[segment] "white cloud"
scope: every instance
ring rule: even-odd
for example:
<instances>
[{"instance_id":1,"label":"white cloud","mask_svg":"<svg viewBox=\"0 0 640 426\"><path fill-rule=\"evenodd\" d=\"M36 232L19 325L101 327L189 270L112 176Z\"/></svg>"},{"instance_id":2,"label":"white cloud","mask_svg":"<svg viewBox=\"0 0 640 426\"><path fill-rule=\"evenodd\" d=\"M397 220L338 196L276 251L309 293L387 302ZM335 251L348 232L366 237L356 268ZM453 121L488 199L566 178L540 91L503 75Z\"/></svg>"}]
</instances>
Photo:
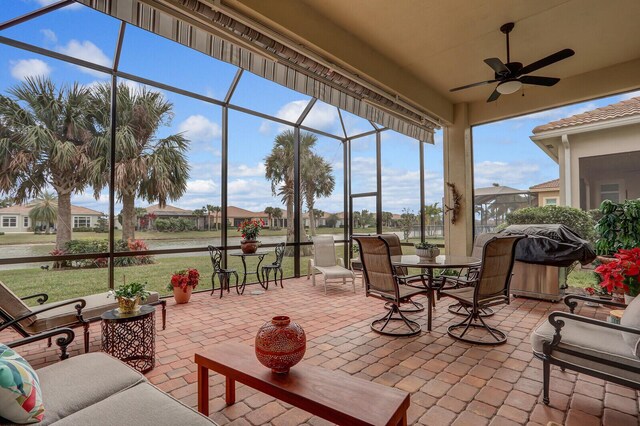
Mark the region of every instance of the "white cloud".
<instances>
[{"instance_id":1,"label":"white cloud","mask_svg":"<svg viewBox=\"0 0 640 426\"><path fill-rule=\"evenodd\" d=\"M219 125L202 115L191 115L179 124L179 131L185 133L187 138L192 141L201 142L210 141L221 137L221 129Z\"/></svg>"},{"instance_id":2,"label":"white cloud","mask_svg":"<svg viewBox=\"0 0 640 426\"><path fill-rule=\"evenodd\" d=\"M339 123L338 113L336 108L327 104L317 102L311 110L303 122L305 126L335 134ZM276 114L278 118L295 123L299 118L307 106L310 101L302 100L290 102L281 107ZM272 122L264 121L260 126L259 131L263 134L269 134L272 130ZM289 127L283 125L278 127L278 132L289 128ZM339 134L343 134L340 130Z\"/></svg>"},{"instance_id":3,"label":"white cloud","mask_svg":"<svg viewBox=\"0 0 640 426\"><path fill-rule=\"evenodd\" d=\"M60 0L35 0L35 2L41 6L48 6ZM83 5L80 3L73 3L63 8L65 10L72 10L81 8Z\"/></svg>"},{"instance_id":4,"label":"white cloud","mask_svg":"<svg viewBox=\"0 0 640 426\"><path fill-rule=\"evenodd\" d=\"M44 35L46 41L53 43L57 43L58 39L56 33L50 29L43 29L39 31Z\"/></svg>"},{"instance_id":5,"label":"white cloud","mask_svg":"<svg viewBox=\"0 0 640 426\"><path fill-rule=\"evenodd\" d=\"M24 60L10 61L11 71L11 75L16 79L24 81L28 77L37 77L35 76L47 77L51 72L50 66L45 62L39 59L22 59Z\"/></svg>"},{"instance_id":6,"label":"white cloud","mask_svg":"<svg viewBox=\"0 0 640 426\"><path fill-rule=\"evenodd\" d=\"M57 49L59 52L69 56L87 61L99 65L110 67L112 66L112 61L101 49L90 41L87 40L83 41L72 39L64 46L58 46ZM78 68L83 72L100 77L106 77L106 74L88 68L80 67Z\"/></svg>"},{"instance_id":7,"label":"white cloud","mask_svg":"<svg viewBox=\"0 0 640 426\"><path fill-rule=\"evenodd\" d=\"M195 194L193 193L202 194L213 193L217 191L219 185L213 181L214 180L193 180L187 182L187 194Z\"/></svg>"},{"instance_id":8,"label":"white cloud","mask_svg":"<svg viewBox=\"0 0 640 426\"><path fill-rule=\"evenodd\" d=\"M254 167L243 164L236 166L232 165L229 169L229 176L246 177L264 177L266 172L266 168L264 163L260 162Z\"/></svg>"},{"instance_id":9,"label":"white cloud","mask_svg":"<svg viewBox=\"0 0 640 426\"><path fill-rule=\"evenodd\" d=\"M494 183L498 183L503 186L513 187L517 189L528 189L530 182L535 182L540 181L538 176L541 168L538 164L521 162L485 161L474 164L474 183L476 188L483 187L489 187Z\"/></svg>"},{"instance_id":10,"label":"white cloud","mask_svg":"<svg viewBox=\"0 0 640 426\"><path fill-rule=\"evenodd\" d=\"M640 97L640 90L636 91L629 92L621 95L620 96L620 100L628 100L635 97Z\"/></svg>"}]
</instances>

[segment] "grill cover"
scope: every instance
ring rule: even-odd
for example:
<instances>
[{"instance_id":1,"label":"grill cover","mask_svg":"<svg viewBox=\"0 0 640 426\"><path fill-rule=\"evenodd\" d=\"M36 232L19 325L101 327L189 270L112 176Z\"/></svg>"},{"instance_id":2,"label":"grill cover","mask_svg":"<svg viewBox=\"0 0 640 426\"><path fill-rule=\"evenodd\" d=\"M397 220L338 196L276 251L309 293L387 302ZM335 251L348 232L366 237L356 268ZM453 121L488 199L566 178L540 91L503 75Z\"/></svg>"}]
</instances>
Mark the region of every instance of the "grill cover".
<instances>
[{"instance_id":1,"label":"grill cover","mask_svg":"<svg viewBox=\"0 0 640 426\"><path fill-rule=\"evenodd\" d=\"M523 234L528 237L519 241L516 250L516 260L527 263L546 265L560 267L567 267L577 261L584 265L591 263L597 256L587 240L583 239L569 227L559 224L532 224L530 225L510 225L500 233L508 235Z\"/></svg>"}]
</instances>

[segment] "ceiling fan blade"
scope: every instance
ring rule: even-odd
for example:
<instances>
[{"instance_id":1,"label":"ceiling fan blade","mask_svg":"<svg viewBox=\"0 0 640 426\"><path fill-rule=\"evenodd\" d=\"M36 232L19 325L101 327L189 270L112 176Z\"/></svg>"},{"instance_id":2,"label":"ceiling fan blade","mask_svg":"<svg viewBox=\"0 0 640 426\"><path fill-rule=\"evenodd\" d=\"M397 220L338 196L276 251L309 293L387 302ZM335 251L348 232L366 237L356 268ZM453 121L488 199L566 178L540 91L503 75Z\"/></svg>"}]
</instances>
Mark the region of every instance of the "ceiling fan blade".
<instances>
[{"instance_id":1,"label":"ceiling fan blade","mask_svg":"<svg viewBox=\"0 0 640 426\"><path fill-rule=\"evenodd\" d=\"M492 68L496 74L505 75L509 73L509 70L503 62L498 58L488 58L483 61Z\"/></svg>"},{"instance_id":2,"label":"ceiling fan blade","mask_svg":"<svg viewBox=\"0 0 640 426\"><path fill-rule=\"evenodd\" d=\"M535 62L528 65L524 67L519 71L518 75L522 75L527 74L557 62L565 59L574 55L576 53L571 49L564 49Z\"/></svg>"},{"instance_id":3,"label":"ceiling fan blade","mask_svg":"<svg viewBox=\"0 0 640 426\"><path fill-rule=\"evenodd\" d=\"M554 85L561 80L558 78L546 77L532 76L524 76L518 79L524 84L538 85L541 86L545 86L549 87Z\"/></svg>"},{"instance_id":4,"label":"ceiling fan blade","mask_svg":"<svg viewBox=\"0 0 640 426\"><path fill-rule=\"evenodd\" d=\"M471 84L450 89L450 92L452 92L470 88L480 86L481 86L499 81L497 80L488 80L490 81L485 81Z\"/></svg>"},{"instance_id":5,"label":"ceiling fan blade","mask_svg":"<svg viewBox=\"0 0 640 426\"><path fill-rule=\"evenodd\" d=\"M492 102L496 100L500 97L500 93L498 91L496 86L496 88L492 93L486 101L487 103Z\"/></svg>"}]
</instances>

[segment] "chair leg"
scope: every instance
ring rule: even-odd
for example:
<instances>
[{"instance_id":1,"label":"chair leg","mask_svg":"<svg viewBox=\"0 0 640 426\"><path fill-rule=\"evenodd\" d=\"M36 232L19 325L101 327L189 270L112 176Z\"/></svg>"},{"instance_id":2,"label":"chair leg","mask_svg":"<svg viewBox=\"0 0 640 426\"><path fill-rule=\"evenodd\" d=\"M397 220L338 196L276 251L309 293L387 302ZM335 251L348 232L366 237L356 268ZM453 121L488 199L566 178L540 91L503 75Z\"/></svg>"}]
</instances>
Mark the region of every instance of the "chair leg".
<instances>
[{"instance_id":1,"label":"chair leg","mask_svg":"<svg viewBox=\"0 0 640 426\"><path fill-rule=\"evenodd\" d=\"M271 270L269 268L267 269L263 269L262 272L262 280L265 285L265 289L268 290L269 285L270 275ZM266 275L266 279L265 281L265 277Z\"/></svg>"},{"instance_id":2,"label":"chair leg","mask_svg":"<svg viewBox=\"0 0 640 426\"><path fill-rule=\"evenodd\" d=\"M239 279L238 275L234 270L233 275L235 278L236 284L235 282L236 293L242 295L244 292L244 286L243 286L241 291L239 291ZM230 275L229 277L229 282L230 280Z\"/></svg>"},{"instance_id":3,"label":"chair leg","mask_svg":"<svg viewBox=\"0 0 640 426\"><path fill-rule=\"evenodd\" d=\"M216 274L215 271L212 275L211 279L212 283L212 289L210 295L213 295L215 290L215 278Z\"/></svg>"},{"instance_id":4,"label":"chair leg","mask_svg":"<svg viewBox=\"0 0 640 426\"><path fill-rule=\"evenodd\" d=\"M283 272L282 268L280 268L276 269L280 272L280 284L281 288L285 288L283 286Z\"/></svg>"},{"instance_id":5,"label":"chair leg","mask_svg":"<svg viewBox=\"0 0 640 426\"><path fill-rule=\"evenodd\" d=\"M351 278L354 295L356 293L355 278L355 276L354 276Z\"/></svg>"},{"instance_id":6,"label":"chair leg","mask_svg":"<svg viewBox=\"0 0 640 426\"><path fill-rule=\"evenodd\" d=\"M89 353L89 342L90 344L89 337L89 322L84 322L83 325L83 329L84 329L83 333L84 341L84 347L85 353Z\"/></svg>"},{"instance_id":7,"label":"chair leg","mask_svg":"<svg viewBox=\"0 0 640 426\"><path fill-rule=\"evenodd\" d=\"M475 306L469 310L468 309L469 314L462 322L449 326L447 330L448 334L455 339L470 343L484 345L497 345L505 343L507 339L507 335L503 332L486 324L480 314L480 309ZM479 329L483 329L494 339L488 341L464 337L470 328ZM456 331L462 328L462 332Z\"/></svg>"},{"instance_id":8,"label":"chair leg","mask_svg":"<svg viewBox=\"0 0 640 426\"><path fill-rule=\"evenodd\" d=\"M307 279L308 281L310 277L313 273L312 269L313 269L311 265L311 260L309 259L307 263Z\"/></svg>"},{"instance_id":9,"label":"chair leg","mask_svg":"<svg viewBox=\"0 0 640 426\"><path fill-rule=\"evenodd\" d=\"M166 300L162 300L161 302L162 308L162 329L165 330L166 330Z\"/></svg>"},{"instance_id":10,"label":"chair leg","mask_svg":"<svg viewBox=\"0 0 640 426\"><path fill-rule=\"evenodd\" d=\"M408 319L400 310L397 304L394 303L385 316L372 322L370 326L373 332L385 335L403 337L420 334L421 330L421 326L416 322ZM410 331L408 332L402 332L384 331L388 324L393 321L403 321ZM397 313L397 317L393 315ZM384 324L381 327L380 324Z\"/></svg>"},{"instance_id":11,"label":"chair leg","mask_svg":"<svg viewBox=\"0 0 640 426\"><path fill-rule=\"evenodd\" d=\"M47 347L51 347L52 345L52 339L50 336L47 340Z\"/></svg>"},{"instance_id":12,"label":"chair leg","mask_svg":"<svg viewBox=\"0 0 640 426\"><path fill-rule=\"evenodd\" d=\"M550 401L549 397L550 373L550 364L548 360L543 360L543 401L545 405L549 405Z\"/></svg>"},{"instance_id":13,"label":"chair leg","mask_svg":"<svg viewBox=\"0 0 640 426\"><path fill-rule=\"evenodd\" d=\"M225 286L225 282L227 278L226 274L220 273L218 276L218 278L220 282L220 300L223 296Z\"/></svg>"},{"instance_id":14,"label":"chair leg","mask_svg":"<svg viewBox=\"0 0 640 426\"><path fill-rule=\"evenodd\" d=\"M316 284L315 271L311 271L311 274L312 286L315 286Z\"/></svg>"}]
</instances>

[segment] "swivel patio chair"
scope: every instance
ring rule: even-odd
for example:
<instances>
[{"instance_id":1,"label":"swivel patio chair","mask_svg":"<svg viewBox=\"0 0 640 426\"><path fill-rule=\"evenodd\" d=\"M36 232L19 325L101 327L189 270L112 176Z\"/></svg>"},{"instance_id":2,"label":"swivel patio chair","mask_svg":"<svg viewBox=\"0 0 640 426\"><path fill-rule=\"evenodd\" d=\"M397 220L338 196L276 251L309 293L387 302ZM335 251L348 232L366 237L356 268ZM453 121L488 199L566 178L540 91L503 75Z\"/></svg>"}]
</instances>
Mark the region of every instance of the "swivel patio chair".
<instances>
[{"instance_id":1,"label":"swivel patio chair","mask_svg":"<svg viewBox=\"0 0 640 426\"><path fill-rule=\"evenodd\" d=\"M113 297L109 298L107 292L51 303L46 303L49 296L45 293L36 294L20 298L0 280L0 332L8 328L12 328L24 338L62 327L83 327L84 345L85 352L89 352L89 326L91 322L99 321L103 313L118 307L118 303ZM166 326L166 300L160 300L157 292L152 292L144 303L155 306L162 305L163 330ZM39 306L33 308L26 305L23 300L35 299Z\"/></svg>"},{"instance_id":2,"label":"swivel patio chair","mask_svg":"<svg viewBox=\"0 0 640 426\"><path fill-rule=\"evenodd\" d=\"M343 284L346 284L346 279L351 279L354 294L356 292L355 285L355 273L344 266L344 262L342 258L336 259L335 245L333 236L329 235L313 236L314 257L308 261L308 267L307 280L311 277L313 286L316 286L315 277L315 271L320 272L323 276L324 280L324 292L327 293L327 281L341 280Z\"/></svg>"},{"instance_id":3,"label":"swivel patio chair","mask_svg":"<svg viewBox=\"0 0 640 426\"><path fill-rule=\"evenodd\" d=\"M481 315L482 309L501 304L510 304L509 288L515 256L515 249L518 241L526 236L493 237L487 242L484 247L481 265L477 280L468 287L439 290L439 294L453 298L458 301L467 312L467 316L462 322L448 327L448 334L455 339L471 343L486 345L493 345L505 343L508 336L503 332L486 324ZM490 337L473 334L479 338L465 337L470 328L475 329L481 329L487 332ZM443 285L446 285L446 278L443 278ZM483 336L489 340L482 340Z\"/></svg>"},{"instance_id":4,"label":"swivel patio chair","mask_svg":"<svg viewBox=\"0 0 640 426\"><path fill-rule=\"evenodd\" d=\"M222 298L224 290L230 291L230 278L232 274L235 277L236 283L235 287L238 294L241 294L238 286L239 282L238 275L236 269L230 268L222 268L222 251L214 246L209 245L208 248L213 269L211 280L212 282L212 290L210 295L213 295L215 290L215 278L217 275L220 282L220 298Z\"/></svg>"},{"instance_id":5,"label":"swivel patio chair","mask_svg":"<svg viewBox=\"0 0 640 426\"><path fill-rule=\"evenodd\" d=\"M570 312L552 312L549 316L531 335L530 340L534 356L543 361L543 402L549 405L550 370L552 365L559 366L562 370L568 369L640 391L640 297L636 297L629 305L580 295L569 295L564 298L564 302L569 308ZM619 324L617 324L574 313L579 301L586 301L625 310Z\"/></svg>"},{"instance_id":6,"label":"swivel patio chair","mask_svg":"<svg viewBox=\"0 0 640 426\"><path fill-rule=\"evenodd\" d=\"M286 243L282 242L275 247L275 251L276 259L272 264L266 265L261 268L261 274L263 283L265 283L265 288L268 289L269 284L269 280L271 271L273 271L274 277L274 282L277 288L277 283L278 271L280 274L280 285L283 289L283 274L282 265L283 259L286 249Z\"/></svg>"},{"instance_id":7,"label":"swivel patio chair","mask_svg":"<svg viewBox=\"0 0 640 426\"><path fill-rule=\"evenodd\" d=\"M422 287L413 287L406 285L401 285L395 270L391 262L390 246L382 236L351 236L359 245L365 280L365 293L367 297L375 297L390 304L387 314L381 318L374 320L371 324L371 329L376 333L393 336L414 336L421 332L421 324L407 318L400 308L402 304L410 302L412 297L423 294L428 295L428 290L424 281ZM390 323L401 321L410 331L390 330L385 330Z\"/></svg>"}]
</instances>

